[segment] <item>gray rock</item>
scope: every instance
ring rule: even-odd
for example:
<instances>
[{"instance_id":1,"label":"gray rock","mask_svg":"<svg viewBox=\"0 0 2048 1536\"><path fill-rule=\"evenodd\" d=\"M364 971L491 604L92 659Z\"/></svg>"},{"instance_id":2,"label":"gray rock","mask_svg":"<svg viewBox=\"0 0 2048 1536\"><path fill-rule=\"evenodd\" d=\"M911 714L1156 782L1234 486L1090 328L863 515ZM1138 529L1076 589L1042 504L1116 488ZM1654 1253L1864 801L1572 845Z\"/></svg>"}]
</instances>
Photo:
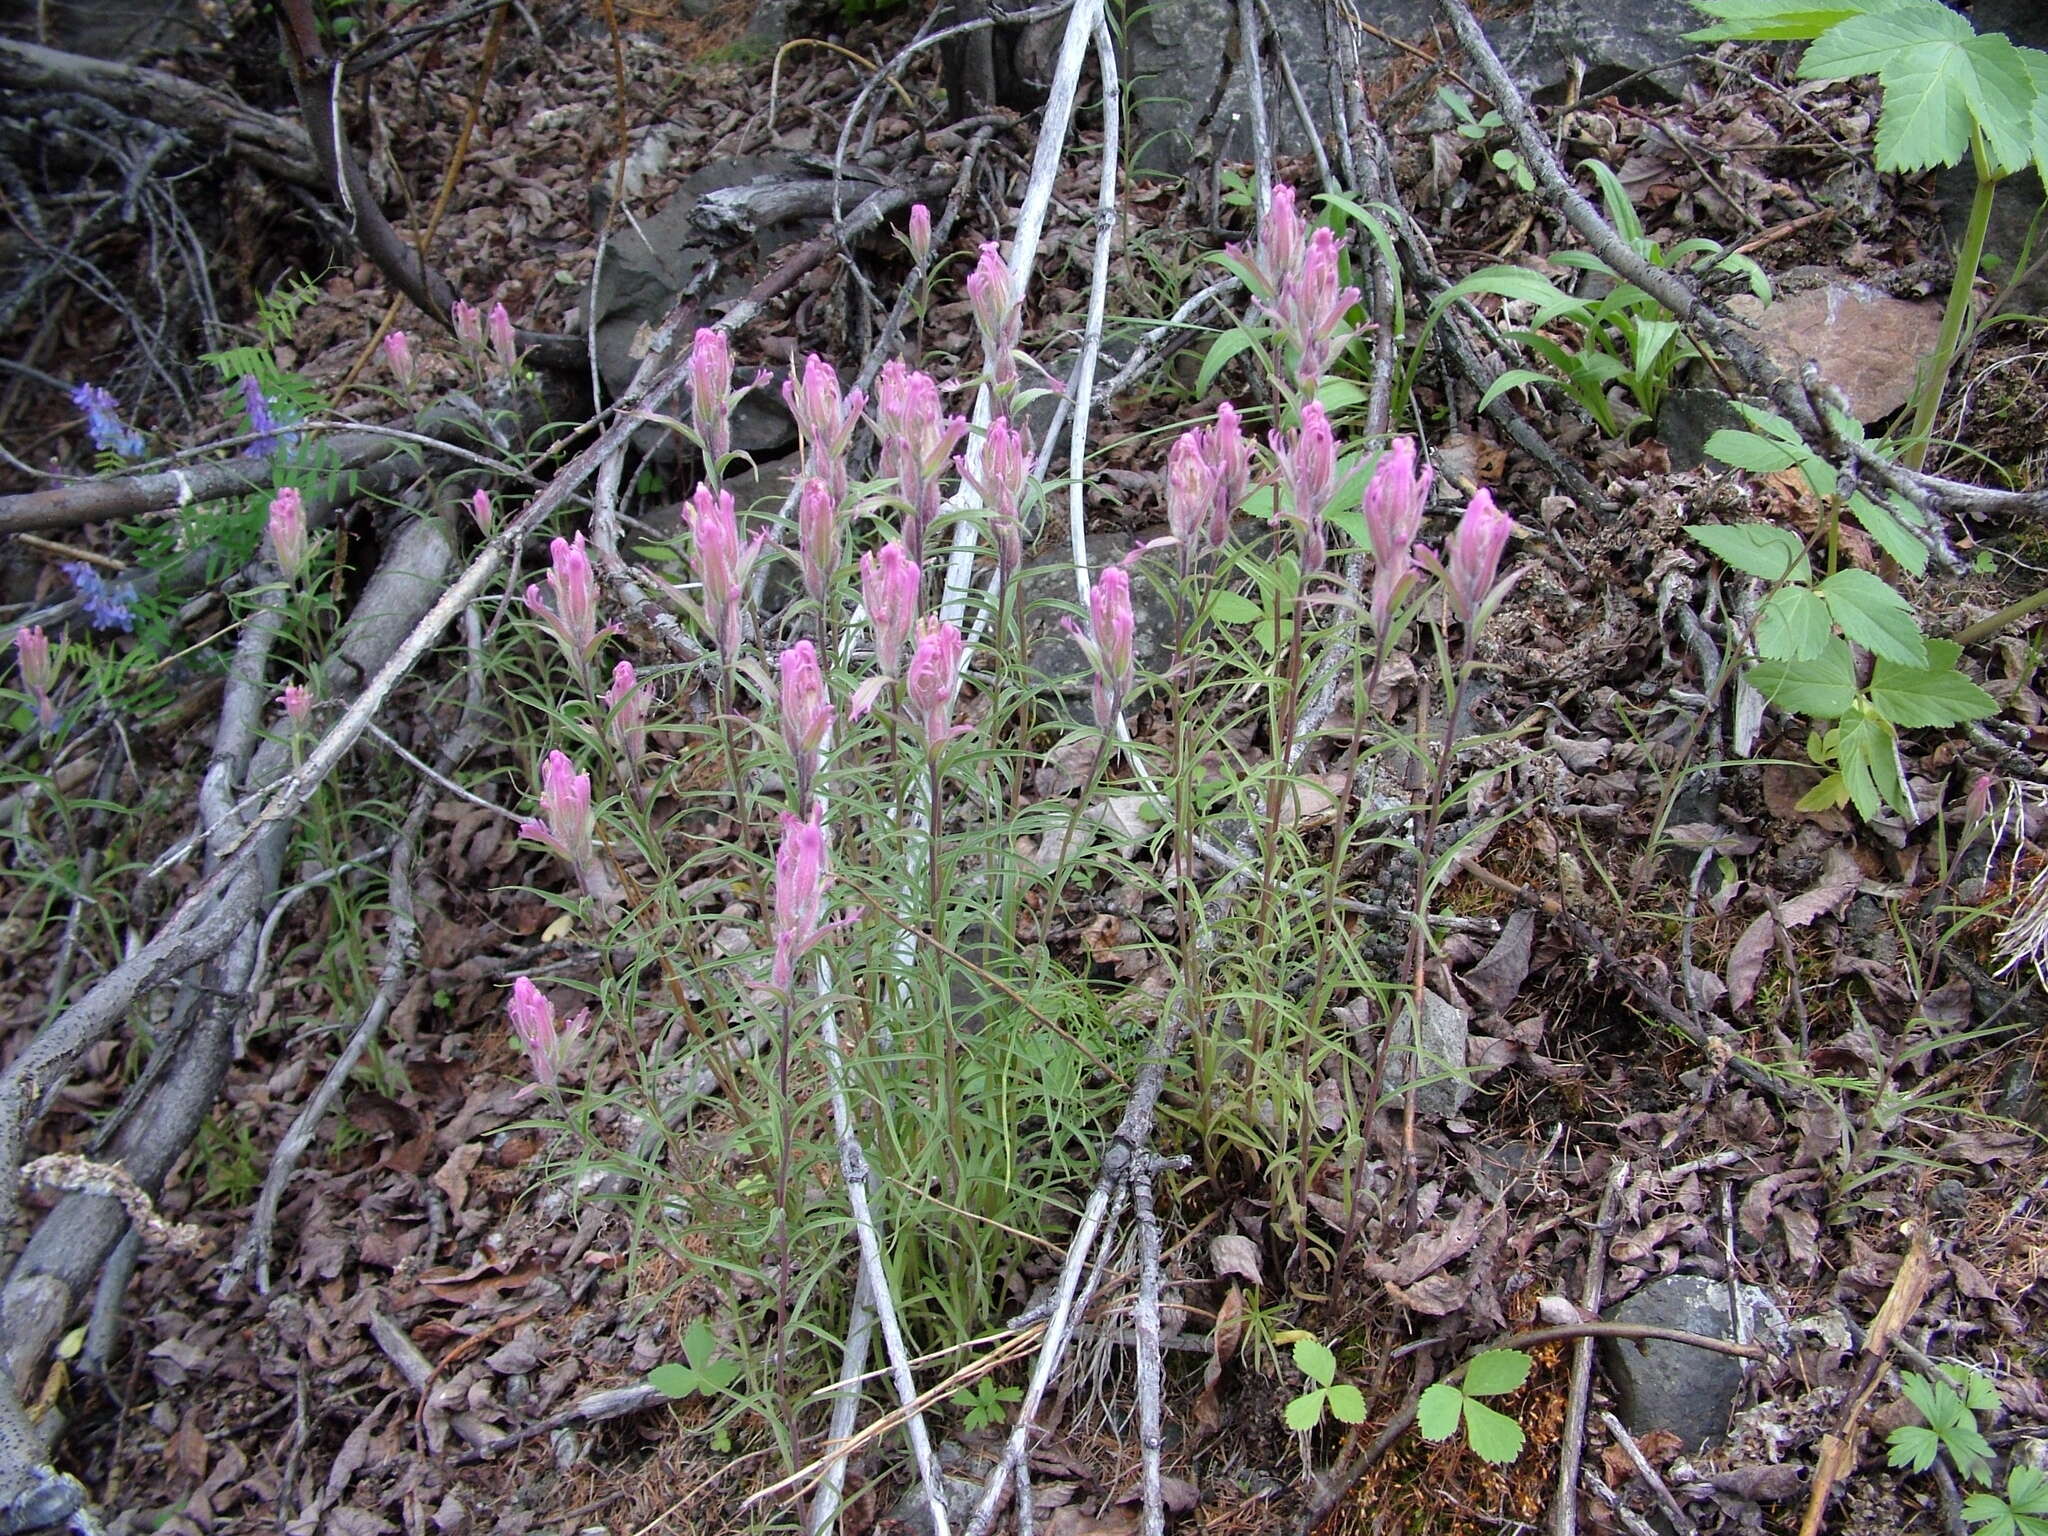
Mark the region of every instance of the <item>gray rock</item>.
<instances>
[{"instance_id":1,"label":"gray rock","mask_svg":"<svg viewBox=\"0 0 2048 1536\"><path fill-rule=\"evenodd\" d=\"M1748 422L1736 411L1733 399L1720 390L1709 388L1671 389L1660 406L1655 423L1656 436L1666 447L1673 470L1693 469L1708 461L1704 444L1718 430L1748 430Z\"/></svg>"},{"instance_id":2,"label":"gray rock","mask_svg":"<svg viewBox=\"0 0 2048 1536\"><path fill-rule=\"evenodd\" d=\"M1470 1019L1467 1011L1425 988L1414 1053L1410 1051L1407 1007L1396 1016L1387 1070L1389 1092L1400 1095L1411 1079L1417 1081L1416 1100L1418 1114L1442 1118L1458 1113L1474 1091L1466 1069Z\"/></svg>"},{"instance_id":3,"label":"gray rock","mask_svg":"<svg viewBox=\"0 0 2048 1536\"><path fill-rule=\"evenodd\" d=\"M1661 1428L1677 1434L1691 1451L1719 1442L1726 1434L1744 1376L1740 1359L1667 1340L1601 1340L1602 1359L1619 1406L1619 1417L1637 1435ZM1727 1283L1698 1275L1672 1275L1651 1280L1607 1314L1610 1321L1673 1328L1724 1339L1733 1338ZM1753 1322L1765 1318L1760 1298L1745 1296Z\"/></svg>"},{"instance_id":4,"label":"gray rock","mask_svg":"<svg viewBox=\"0 0 2048 1536\"><path fill-rule=\"evenodd\" d=\"M1018 592L1022 603L1027 667L1036 684L1057 696L1075 722L1092 723L1088 660L1061 620L1078 619L1072 560L1063 543L1059 550L1027 561L1019 579ZM1172 612L1144 572L1134 572L1131 587L1136 667L1142 681L1165 670L1174 640ZM1129 534L1088 535L1085 546L1092 572L1122 559L1133 546ZM1171 555L1153 555L1146 558L1168 560Z\"/></svg>"}]
</instances>

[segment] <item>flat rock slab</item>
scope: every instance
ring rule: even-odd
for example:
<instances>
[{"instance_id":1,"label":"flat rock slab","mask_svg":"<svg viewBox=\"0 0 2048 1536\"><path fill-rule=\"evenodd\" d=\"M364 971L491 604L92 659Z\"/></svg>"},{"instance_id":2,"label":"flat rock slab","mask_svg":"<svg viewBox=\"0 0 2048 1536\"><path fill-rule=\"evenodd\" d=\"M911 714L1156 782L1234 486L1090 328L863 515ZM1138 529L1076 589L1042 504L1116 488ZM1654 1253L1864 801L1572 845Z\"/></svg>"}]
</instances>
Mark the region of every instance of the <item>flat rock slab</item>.
<instances>
[{"instance_id":1,"label":"flat rock slab","mask_svg":"<svg viewBox=\"0 0 2048 1536\"><path fill-rule=\"evenodd\" d=\"M1689 1450L1700 1450L1726 1436L1744 1375L1741 1359L1673 1341L1602 1339L1600 1352L1625 1425L1637 1436L1662 1428L1679 1436ZM1669 1275L1650 1280L1606 1315L1610 1321L1671 1328L1722 1339L1732 1339L1728 1286L1724 1281L1696 1275Z\"/></svg>"},{"instance_id":2,"label":"flat rock slab","mask_svg":"<svg viewBox=\"0 0 2048 1536\"><path fill-rule=\"evenodd\" d=\"M1813 288L1779 297L1767 307L1746 295L1729 302L1730 311L1757 324L1759 345L1783 370L1796 375L1809 360L1817 364L1824 379L1842 393L1856 418L1867 425L1897 411L1911 396L1916 367L1935 349L1941 326L1941 306L1933 301L1903 301L1845 277L1834 277Z\"/></svg>"}]
</instances>

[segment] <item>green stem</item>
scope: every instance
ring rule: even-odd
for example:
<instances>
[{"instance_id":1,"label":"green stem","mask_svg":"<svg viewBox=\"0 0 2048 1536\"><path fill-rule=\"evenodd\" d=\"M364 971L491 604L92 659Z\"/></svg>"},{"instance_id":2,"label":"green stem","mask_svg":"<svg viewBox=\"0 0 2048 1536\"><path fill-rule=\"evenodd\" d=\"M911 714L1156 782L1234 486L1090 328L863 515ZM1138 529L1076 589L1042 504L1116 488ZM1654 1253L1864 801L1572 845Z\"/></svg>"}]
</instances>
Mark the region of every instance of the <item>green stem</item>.
<instances>
[{"instance_id":1,"label":"green stem","mask_svg":"<svg viewBox=\"0 0 2048 1536\"><path fill-rule=\"evenodd\" d=\"M1973 131L1972 145L1978 177L1935 354L1928 361L1926 374L1917 390L1911 432L1902 458L1906 466L1917 471L1923 466L1931 441L1930 436L1966 321L1981 260L1998 178L1990 174L1990 161L1981 133Z\"/></svg>"},{"instance_id":2,"label":"green stem","mask_svg":"<svg viewBox=\"0 0 2048 1536\"><path fill-rule=\"evenodd\" d=\"M1950 638L1956 643L1967 648L1990 638L2012 624L2048 606L2048 588L2044 588L2004 608L1983 620L1955 632Z\"/></svg>"}]
</instances>

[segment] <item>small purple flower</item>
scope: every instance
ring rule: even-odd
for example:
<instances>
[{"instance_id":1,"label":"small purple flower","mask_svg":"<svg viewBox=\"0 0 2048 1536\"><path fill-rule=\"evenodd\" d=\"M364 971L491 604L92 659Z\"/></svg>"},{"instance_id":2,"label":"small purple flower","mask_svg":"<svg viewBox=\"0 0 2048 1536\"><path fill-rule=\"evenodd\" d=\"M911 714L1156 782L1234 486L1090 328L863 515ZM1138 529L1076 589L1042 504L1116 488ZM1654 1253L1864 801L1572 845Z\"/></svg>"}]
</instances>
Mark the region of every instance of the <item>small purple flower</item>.
<instances>
[{"instance_id":1,"label":"small purple flower","mask_svg":"<svg viewBox=\"0 0 2048 1536\"><path fill-rule=\"evenodd\" d=\"M569 757L558 749L550 751L543 768L538 817L520 824L519 835L546 845L582 874L595 867L594 830L590 775L577 773Z\"/></svg>"},{"instance_id":2,"label":"small purple flower","mask_svg":"<svg viewBox=\"0 0 2048 1536\"><path fill-rule=\"evenodd\" d=\"M609 737L630 769L637 773L646 756L646 690L640 685L635 669L629 661L621 660L614 667L612 685L600 697L608 713L607 730Z\"/></svg>"},{"instance_id":3,"label":"small purple flower","mask_svg":"<svg viewBox=\"0 0 2048 1536\"><path fill-rule=\"evenodd\" d=\"M815 807L806 819L783 814L784 837L776 855L773 928L774 958L771 986L786 997L794 991L796 962L823 937L824 896L830 882L828 869L829 849L821 807Z\"/></svg>"},{"instance_id":4,"label":"small purple flower","mask_svg":"<svg viewBox=\"0 0 2048 1536\"><path fill-rule=\"evenodd\" d=\"M919 582L917 568L900 544L890 540L876 554L861 556L862 596L876 639L876 669L885 677L896 680L901 674L903 648L911 636L916 616Z\"/></svg>"},{"instance_id":5,"label":"small purple flower","mask_svg":"<svg viewBox=\"0 0 2048 1536\"><path fill-rule=\"evenodd\" d=\"M1275 431L1269 440L1280 467L1284 500L1273 520L1293 522L1298 532L1303 575L1320 569L1326 554L1324 516L1335 485L1336 450L1332 429L1323 407L1313 400L1303 408L1301 426L1292 436Z\"/></svg>"},{"instance_id":6,"label":"small purple flower","mask_svg":"<svg viewBox=\"0 0 2048 1536\"><path fill-rule=\"evenodd\" d=\"M249 428L255 439L242 449L242 456L249 458L268 458L279 449L278 422L258 379L252 374L244 374L240 382Z\"/></svg>"},{"instance_id":7,"label":"small purple flower","mask_svg":"<svg viewBox=\"0 0 2048 1536\"><path fill-rule=\"evenodd\" d=\"M401 393L410 393L417 379L417 362L412 350L410 337L403 330L394 330L386 335L383 342L386 359Z\"/></svg>"},{"instance_id":8,"label":"small purple flower","mask_svg":"<svg viewBox=\"0 0 2048 1536\"><path fill-rule=\"evenodd\" d=\"M86 562L62 562L59 568L72 582L90 623L97 629L132 632L135 620L132 608L138 594L132 583L107 579Z\"/></svg>"},{"instance_id":9,"label":"small purple flower","mask_svg":"<svg viewBox=\"0 0 2048 1536\"><path fill-rule=\"evenodd\" d=\"M908 245L914 261L919 268L926 266L930 260L932 239L932 221L929 207L922 203L915 203L910 209L908 227Z\"/></svg>"},{"instance_id":10,"label":"small purple flower","mask_svg":"<svg viewBox=\"0 0 2048 1536\"><path fill-rule=\"evenodd\" d=\"M723 332L702 327L695 332L690 358L692 424L710 473L716 474L731 448L732 366L729 344Z\"/></svg>"},{"instance_id":11,"label":"small purple flower","mask_svg":"<svg viewBox=\"0 0 2048 1536\"><path fill-rule=\"evenodd\" d=\"M1509 538L1520 529L1495 503L1490 491L1482 487L1474 494L1450 539L1443 574L1452 611L1464 624L1475 627L1483 623L1492 606L1513 582L1496 581L1499 564Z\"/></svg>"},{"instance_id":12,"label":"small purple flower","mask_svg":"<svg viewBox=\"0 0 2048 1536\"><path fill-rule=\"evenodd\" d=\"M591 1019L587 1007L558 1025L554 1006L527 976L515 978L507 1008L508 1020L527 1054L534 1081L519 1091L522 1099L542 1088L552 1088L560 1082L563 1070L572 1061L574 1041L585 1032Z\"/></svg>"},{"instance_id":13,"label":"small purple flower","mask_svg":"<svg viewBox=\"0 0 2048 1536\"><path fill-rule=\"evenodd\" d=\"M813 477L805 481L799 495L797 520L798 526L799 561L804 588L808 596L822 608L826 601L832 580L840 565L840 545L838 525L839 505L827 481Z\"/></svg>"},{"instance_id":14,"label":"small purple flower","mask_svg":"<svg viewBox=\"0 0 2048 1536\"><path fill-rule=\"evenodd\" d=\"M139 460L147 455L147 443L142 433L125 425L118 416L118 403L111 393L90 383L81 383L71 393L71 401L85 416L89 435L98 451L113 453L124 460Z\"/></svg>"},{"instance_id":15,"label":"small purple flower","mask_svg":"<svg viewBox=\"0 0 2048 1536\"><path fill-rule=\"evenodd\" d=\"M1364 495L1364 515L1375 564L1370 606L1375 632L1384 638L1402 593L1417 577L1416 544L1434 475L1434 467L1424 466L1418 474L1416 446L1412 438L1396 437L1379 459Z\"/></svg>"},{"instance_id":16,"label":"small purple flower","mask_svg":"<svg viewBox=\"0 0 2048 1536\"><path fill-rule=\"evenodd\" d=\"M834 712L814 647L805 639L784 650L779 657L781 679L779 706L782 733L796 766L796 802L801 808L810 804L810 790L822 765L822 751L834 721Z\"/></svg>"},{"instance_id":17,"label":"small purple flower","mask_svg":"<svg viewBox=\"0 0 2048 1536\"><path fill-rule=\"evenodd\" d=\"M488 319L489 336L499 371L506 379L516 379L521 372L516 335L506 307L501 301L493 304Z\"/></svg>"},{"instance_id":18,"label":"small purple flower","mask_svg":"<svg viewBox=\"0 0 2048 1536\"><path fill-rule=\"evenodd\" d=\"M695 572L704 592L706 614L721 654L729 664L737 659L743 632L742 620L749 575L768 538L766 529L742 546L733 498L727 491L712 492L708 486L700 484L685 515L694 540Z\"/></svg>"},{"instance_id":19,"label":"small purple flower","mask_svg":"<svg viewBox=\"0 0 2048 1536\"><path fill-rule=\"evenodd\" d=\"M905 693L918 718L918 723L929 753L935 754L943 743L966 728L952 725L952 713L961 686L965 652L964 638L953 624L928 618L920 623L917 644L905 678Z\"/></svg>"},{"instance_id":20,"label":"small purple flower","mask_svg":"<svg viewBox=\"0 0 2048 1536\"><path fill-rule=\"evenodd\" d=\"M267 525L274 557L287 582L296 581L305 570L310 559L310 541L302 496L298 488L287 486L279 491L270 505Z\"/></svg>"},{"instance_id":21,"label":"small purple flower","mask_svg":"<svg viewBox=\"0 0 2048 1536\"><path fill-rule=\"evenodd\" d=\"M1014 279L995 242L984 242L981 248L978 264L965 280L993 386L999 399L1006 399L1017 383L1016 359L1022 331L1022 311L1016 295Z\"/></svg>"},{"instance_id":22,"label":"small purple flower","mask_svg":"<svg viewBox=\"0 0 2048 1536\"><path fill-rule=\"evenodd\" d=\"M557 536L550 542L551 568L546 576L553 604L543 601L538 584L530 584L525 591L525 605L553 634L571 665L579 670L587 666L600 638L595 576L586 551L584 533L578 529L573 542Z\"/></svg>"}]
</instances>

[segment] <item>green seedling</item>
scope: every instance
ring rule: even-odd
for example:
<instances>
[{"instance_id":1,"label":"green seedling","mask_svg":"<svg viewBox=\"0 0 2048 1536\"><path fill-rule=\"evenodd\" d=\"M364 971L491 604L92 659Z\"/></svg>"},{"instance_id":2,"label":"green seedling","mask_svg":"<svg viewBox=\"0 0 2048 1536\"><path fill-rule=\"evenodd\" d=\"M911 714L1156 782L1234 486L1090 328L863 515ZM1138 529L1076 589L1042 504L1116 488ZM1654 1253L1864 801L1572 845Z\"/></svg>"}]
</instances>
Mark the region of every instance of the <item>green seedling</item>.
<instances>
[{"instance_id":1,"label":"green seedling","mask_svg":"<svg viewBox=\"0 0 2048 1536\"><path fill-rule=\"evenodd\" d=\"M1944 1365L1935 1379L1910 1371L1901 1374L1901 1391L1926 1423L1900 1426L1888 1435L1888 1466L1924 1473L1932 1466L1942 1449L1946 1448L1958 1473L1971 1483L1988 1483L1992 1451L1979 1429L1976 1414L1997 1410L2000 1405L1994 1385L1976 1370Z\"/></svg>"},{"instance_id":2,"label":"green seedling","mask_svg":"<svg viewBox=\"0 0 2048 1536\"><path fill-rule=\"evenodd\" d=\"M1502 1395L1518 1389L1527 1379L1531 1365L1530 1357L1520 1350L1502 1349L1484 1352L1471 1360L1460 1383L1438 1382L1424 1391L1417 1406L1417 1426L1425 1438L1436 1443L1450 1438L1463 1424L1467 1446L1484 1460L1501 1466L1512 1462L1521 1454L1526 1438L1521 1426L1512 1418L1484 1404L1479 1398Z\"/></svg>"},{"instance_id":3,"label":"green seedling","mask_svg":"<svg viewBox=\"0 0 2048 1536\"><path fill-rule=\"evenodd\" d=\"M681 1338L685 1361L665 1363L649 1372L647 1382L673 1401L693 1396L715 1397L731 1386L741 1372L740 1362L720 1354L717 1337L704 1318L700 1317L692 1322Z\"/></svg>"},{"instance_id":4,"label":"green seedling","mask_svg":"<svg viewBox=\"0 0 2048 1536\"><path fill-rule=\"evenodd\" d=\"M1503 127L1503 119L1497 108L1475 117L1470 98L1448 87L1440 87L1436 96L1456 119L1455 130L1459 136L1481 144L1493 133ZM1509 176L1522 192L1532 192L1535 185L1533 174L1520 155L1510 148L1503 147L1494 150L1489 157L1494 166Z\"/></svg>"},{"instance_id":5,"label":"green seedling","mask_svg":"<svg viewBox=\"0 0 2048 1536\"><path fill-rule=\"evenodd\" d=\"M2010 1470L2004 1497L1989 1491L1974 1492L1964 1500L1962 1511L1965 1521L1977 1528L1978 1536L2048 1536L2048 1474L2027 1466L2015 1466Z\"/></svg>"},{"instance_id":6,"label":"green seedling","mask_svg":"<svg viewBox=\"0 0 2048 1536\"><path fill-rule=\"evenodd\" d=\"M1359 1424L1366 1418L1365 1401L1356 1386L1336 1381L1336 1357L1328 1347L1310 1335L1297 1333L1293 1339L1292 1357L1296 1366L1313 1384L1286 1404L1283 1415L1288 1428L1304 1434L1321 1425L1326 1413L1344 1424Z\"/></svg>"},{"instance_id":7,"label":"green seedling","mask_svg":"<svg viewBox=\"0 0 2048 1536\"><path fill-rule=\"evenodd\" d=\"M1009 1406L1021 1400L1024 1392L1019 1387L1000 1387L990 1378L985 1377L972 1387L953 1393L951 1401L965 1410L963 1428L969 1432L1007 1422Z\"/></svg>"}]
</instances>

